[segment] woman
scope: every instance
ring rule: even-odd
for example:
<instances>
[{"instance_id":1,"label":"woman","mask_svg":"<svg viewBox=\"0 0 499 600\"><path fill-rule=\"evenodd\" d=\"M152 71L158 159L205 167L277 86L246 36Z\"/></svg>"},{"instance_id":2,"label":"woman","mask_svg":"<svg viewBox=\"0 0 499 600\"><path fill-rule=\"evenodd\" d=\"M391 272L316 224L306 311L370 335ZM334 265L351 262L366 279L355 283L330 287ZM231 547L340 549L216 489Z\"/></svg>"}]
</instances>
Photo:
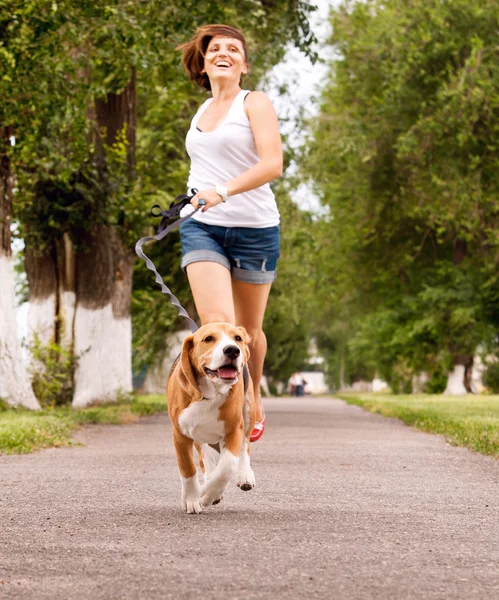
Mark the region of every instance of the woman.
<instances>
[{"instance_id":1,"label":"woman","mask_svg":"<svg viewBox=\"0 0 499 600\"><path fill-rule=\"evenodd\" d=\"M198 313L202 324L224 321L245 327L251 338L249 368L255 391L257 422L250 440L257 441L263 434L266 419L261 405L260 384L267 345L262 325L269 292L276 275L276 266L279 255L279 213L269 183L282 174L283 156L277 116L271 102L265 94L241 89L241 80L248 70L246 40L241 32L227 25L207 25L198 29L190 41L182 45L183 63L191 80L212 93L211 97L203 103L194 117L186 138L186 148L191 160L188 188L199 190L190 202L195 209L202 198L207 204L181 226L182 266L186 271Z\"/></svg>"}]
</instances>

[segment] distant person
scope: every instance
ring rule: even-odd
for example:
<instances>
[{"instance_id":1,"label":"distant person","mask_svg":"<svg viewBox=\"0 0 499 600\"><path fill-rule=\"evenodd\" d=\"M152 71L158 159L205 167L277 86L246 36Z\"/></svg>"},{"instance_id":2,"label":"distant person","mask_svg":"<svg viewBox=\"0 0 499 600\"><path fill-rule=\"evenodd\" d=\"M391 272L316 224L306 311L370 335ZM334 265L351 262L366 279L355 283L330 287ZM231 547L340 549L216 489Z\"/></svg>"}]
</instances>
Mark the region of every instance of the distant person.
<instances>
[{"instance_id":1,"label":"distant person","mask_svg":"<svg viewBox=\"0 0 499 600\"><path fill-rule=\"evenodd\" d=\"M298 371L291 376L289 381L289 385L291 389L290 392L292 396L303 397L305 392L305 386L307 383L302 374Z\"/></svg>"}]
</instances>

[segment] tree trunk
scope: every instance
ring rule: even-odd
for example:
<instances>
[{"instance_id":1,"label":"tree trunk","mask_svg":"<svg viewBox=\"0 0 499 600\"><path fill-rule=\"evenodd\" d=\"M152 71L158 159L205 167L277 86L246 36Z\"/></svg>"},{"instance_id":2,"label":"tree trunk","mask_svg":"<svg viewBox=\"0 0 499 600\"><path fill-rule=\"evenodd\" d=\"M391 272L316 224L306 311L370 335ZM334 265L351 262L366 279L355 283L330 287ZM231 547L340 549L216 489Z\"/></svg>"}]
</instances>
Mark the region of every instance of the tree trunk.
<instances>
[{"instance_id":1,"label":"tree trunk","mask_svg":"<svg viewBox=\"0 0 499 600\"><path fill-rule=\"evenodd\" d=\"M75 345L74 349L78 362L75 377L74 407L83 407L95 402L115 401L121 393L131 393L132 387L131 349L132 340L130 308L134 258L131 252L123 249L113 228L99 225L86 241L86 246L91 248L91 252L79 252L77 258L77 300L74 331L75 335Z\"/></svg>"},{"instance_id":2,"label":"tree trunk","mask_svg":"<svg viewBox=\"0 0 499 600\"><path fill-rule=\"evenodd\" d=\"M29 285L28 344L32 344L36 335L43 345L55 343L68 352L73 353L73 343L75 303L75 252L68 233L64 233L59 240L54 240L45 248L41 250L35 250L27 243L25 251L25 268ZM32 359L32 367L43 372L44 366ZM73 381L73 373L68 373L69 381Z\"/></svg>"},{"instance_id":3,"label":"tree trunk","mask_svg":"<svg viewBox=\"0 0 499 600\"><path fill-rule=\"evenodd\" d=\"M458 354L459 348L451 345L450 350L454 355L455 352L454 368L448 375L447 385L443 395L464 395L472 392L472 381L473 355ZM466 241L456 238L453 240L453 264L460 265L468 254Z\"/></svg>"},{"instance_id":4,"label":"tree trunk","mask_svg":"<svg viewBox=\"0 0 499 600\"><path fill-rule=\"evenodd\" d=\"M463 395L471 393L471 376L473 364L473 356L463 355L456 357L453 370L448 375L448 379L446 388L443 395Z\"/></svg>"},{"instance_id":5,"label":"tree trunk","mask_svg":"<svg viewBox=\"0 0 499 600\"><path fill-rule=\"evenodd\" d=\"M345 353L343 347L340 352L339 378L339 390L343 390L346 386L345 381Z\"/></svg>"},{"instance_id":6,"label":"tree trunk","mask_svg":"<svg viewBox=\"0 0 499 600\"><path fill-rule=\"evenodd\" d=\"M158 364L151 365L148 370L145 378L140 390L141 393L148 394L165 394L167 379L174 361L179 355L181 351L183 341L187 335L191 333L189 329L184 329L173 333L169 336L167 348L165 355L162 361Z\"/></svg>"},{"instance_id":7,"label":"tree trunk","mask_svg":"<svg viewBox=\"0 0 499 600\"><path fill-rule=\"evenodd\" d=\"M132 249L124 247L115 228L98 224L88 235L85 246L89 251L80 251L77 256L76 279L77 301L75 319L75 351L78 361L75 377L74 407L82 407L94 402L116 400L120 394L132 392L131 341L131 293L135 256ZM97 99L95 103L95 117L99 130L97 141L102 157L98 165L105 169L105 150L102 141L111 146L125 126L127 141L127 167L130 179L134 177L135 163L135 139L136 105L135 75L133 71L131 81L121 94L109 94L105 100Z\"/></svg>"},{"instance_id":8,"label":"tree trunk","mask_svg":"<svg viewBox=\"0 0 499 600\"><path fill-rule=\"evenodd\" d=\"M0 397L12 405L22 405L30 409L40 409L39 404L33 392L25 366L23 362L21 344L18 338L15 307L14 280L14 273L11 251L12 194L13 184L9 158L5 151L9 141L10 133L8 128L0 128L0 283Z\"/></svg>"},{"instance_id":9,"label":"tree trunk","mask_svg":"<svg viewBox=\"0 0 499 600\"><path fill-rule=\"evenodd\" d=\"M105 100L95 100L94 111L89 111L88 118L94 122L96 131L94 141L98 150L97 169L101 177L99 203L93 204L89 214L88 222L81 229L63 232L53 240L45 240L45 248L26 248L26 270L30 287L30 306L29 323L32 334L37 333L43 343L54 342L73 353L76 359L74 382L73 407L85 406L93 402L116 400L120 392L129 393L132 389L131 346L131 314L130 310L134 257L133 248L125 248L119 238L116 228L105 225L107 197L105 191L110 174L106 162L106 145L112 145L125 128L127 141L126 167L129 178L133 178L135 166L135 108L136 104L135 74L132 70L131 81L121 94L109 94ZM79 240L77 250L72 243L71 238ZM42 184L38 193L46 193Z\"/></svg>"},{"instance_id":10,"label":"tree trunk","mask_svg":"<svg viewBox=\"0 0 499 600\"><path fill-rule=\"evenodd\" d=\"M28 342L32 342L34 335L38 336L43 344L56 341L55 328L55 321L57 314L57 275L52 246L41 250L32 248L27 241L25 252L25 266L29 287L29 312L28 317L29 337Z\"/></svg>"}]
</instances>

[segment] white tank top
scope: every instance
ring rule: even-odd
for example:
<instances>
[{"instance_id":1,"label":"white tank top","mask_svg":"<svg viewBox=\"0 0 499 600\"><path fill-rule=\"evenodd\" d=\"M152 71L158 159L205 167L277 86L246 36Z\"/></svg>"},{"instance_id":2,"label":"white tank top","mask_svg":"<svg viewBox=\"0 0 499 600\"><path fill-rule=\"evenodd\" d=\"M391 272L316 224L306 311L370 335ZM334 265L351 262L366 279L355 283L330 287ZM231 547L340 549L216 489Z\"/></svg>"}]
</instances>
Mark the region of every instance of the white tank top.
<instances>
[{"instance_id":1,"label":"white tank top","mask_svg":"<svg viewBox=\"0 0 499 600\"><path fill-rule=\"evenodd\" d=\"M186 137L186 149L191 161L188 183L188 193L193 187L200 191L220 185L238 176L259 162L255 141L243 105L249 90L241 90L234 100L223 123L212 132L203 132L196 128L201 115L213 101L212 97L203 103L194 117ZM199 210L192 218L207 224L228 227L242 227L261 228L279 225L280 218L274 195L268 183L258 188L229 197L227 203L221 203L203 213ZM191 213L190 204L181 211L182 216Z\"/></svg>"}]
</instances>

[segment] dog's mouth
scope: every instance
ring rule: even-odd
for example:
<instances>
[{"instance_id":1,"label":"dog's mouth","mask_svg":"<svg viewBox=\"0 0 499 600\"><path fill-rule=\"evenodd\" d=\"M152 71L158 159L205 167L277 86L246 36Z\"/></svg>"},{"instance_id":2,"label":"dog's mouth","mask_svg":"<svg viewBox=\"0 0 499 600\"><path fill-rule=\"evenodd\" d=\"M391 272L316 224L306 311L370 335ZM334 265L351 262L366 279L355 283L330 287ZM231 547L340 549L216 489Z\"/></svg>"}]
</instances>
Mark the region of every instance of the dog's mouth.
<instances>
[{"instance_id":1,"label":"dog's mouth","mask_svg":"<svg viewBox=\"0 0 499 600\"><path fill-rule=\"evenodd\" d=\"M238 372L237 368L233 365L227 364L229 365L224 365L215 370L212 370L206 367L204 369L206 375L211 378L219 378L225 380L235 380L238 376Z\"/></svg>"}]
</instances>

